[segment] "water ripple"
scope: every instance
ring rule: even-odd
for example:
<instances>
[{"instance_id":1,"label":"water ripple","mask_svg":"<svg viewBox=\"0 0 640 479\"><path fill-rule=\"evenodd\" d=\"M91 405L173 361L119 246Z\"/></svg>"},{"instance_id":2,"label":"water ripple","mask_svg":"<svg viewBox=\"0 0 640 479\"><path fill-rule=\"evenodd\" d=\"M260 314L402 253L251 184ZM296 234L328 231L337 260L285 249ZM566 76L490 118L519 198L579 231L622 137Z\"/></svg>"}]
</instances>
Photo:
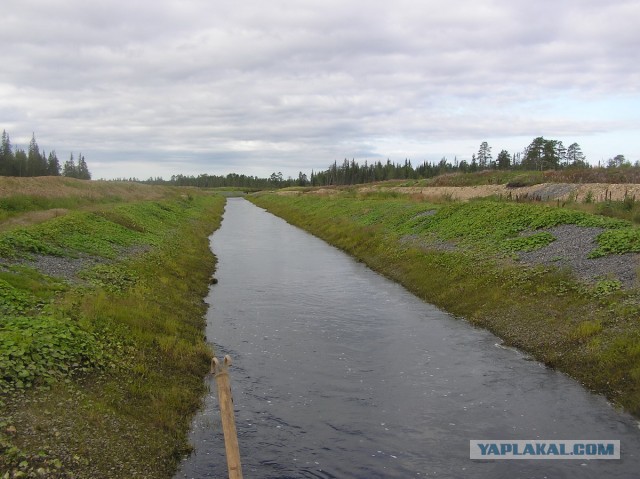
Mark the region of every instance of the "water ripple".
<instances>
[{"instance_id":1,"label":"water ripple","mask_svg":"<svg viewBox=\"0 0 640 479\"><path fill-rule=\"evenodd\" d=\"M602 398L592 395L565 376L526 359L519 351L504 347L497 338L420 301L408 292L320 241L240 199L229 200L221 229L213 236L212 246L218 258L218 282L210 292L207 335L219 355L232 355L231 375L243 466L246 478L385 478L468 477L481 478L634 477L640 469L640 432L635 421L613 409ZM469 461L469 439L604 438L622 440L623 458L619 461L480 461ZM215 394L210 393L202 413L196 418L191 436L197 453L182 463L178 477L226 477L226 468Z\"/></svg>"}]
</instances>

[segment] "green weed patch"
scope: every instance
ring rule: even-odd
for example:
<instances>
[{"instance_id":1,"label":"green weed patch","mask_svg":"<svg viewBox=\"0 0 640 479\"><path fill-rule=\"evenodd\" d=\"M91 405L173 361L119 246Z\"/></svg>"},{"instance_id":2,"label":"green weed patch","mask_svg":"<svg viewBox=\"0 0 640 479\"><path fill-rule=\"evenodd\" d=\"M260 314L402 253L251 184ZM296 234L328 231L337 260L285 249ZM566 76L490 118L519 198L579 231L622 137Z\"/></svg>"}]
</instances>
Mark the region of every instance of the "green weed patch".
<instances>
[{"instance_id":1,"label":"green weed patch","mask_svg":"<svg viewBox=\"0 0 640 479\"><path fill-rule=\"evenodd\" d=\"M4 233L0 233L0 257L7 258L14 258L27 256L30 254L40 254L56 256L61 256L65 253L61 248L47 243L39 238L37 233L23 229L19 229Z\"/></svg>"},{"instance_id":2,"label":"green weed patch","mask_svg":"<svg viewBox=\"0 0 640 479\"><path fill-rule=\"evenodd\" d=\"M103 363L104 354L94 337L70 321L46 316L34 317L6 317L0 324L0 349L3 353L0 357L0 392L6 392L28 388L36 383L49 384L62 377L69 377L76 373L85 372Z\"/></svg>"},{"instance_id":3,"label":"green weed patch","mask_svg":"<svg viewBox=\"0 0 640 479\"><path fill-rule=\"evenodd\" d=\"M597 237L598 248L589 255L593 258L604 256L608 254L621 254L631 252L640 252L640 229L636 227L634 228L628 227L604 232Z\"/></svg>"}]
</instances>

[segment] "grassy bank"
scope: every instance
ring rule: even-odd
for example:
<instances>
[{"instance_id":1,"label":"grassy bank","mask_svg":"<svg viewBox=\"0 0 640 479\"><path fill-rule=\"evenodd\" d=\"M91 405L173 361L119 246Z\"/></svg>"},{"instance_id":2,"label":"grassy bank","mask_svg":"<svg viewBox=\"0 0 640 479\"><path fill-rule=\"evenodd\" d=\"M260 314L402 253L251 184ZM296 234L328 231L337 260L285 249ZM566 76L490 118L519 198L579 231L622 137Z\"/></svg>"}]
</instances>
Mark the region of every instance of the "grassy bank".
<instances>
[{"instance_id":1,"label":"grassy bank","mask_svg":"<svg viewBox=\"0 0 640 479\"><path fill-rule=\"evenodd\" d=\"M208 235L218 226L225 201L222 197L170 189L147 187L139 196L112 198L107 207L100 201L81 202L81 207L27 226L14 226L0 233L0 404L0 477L51 477L70 478L119 477L170 477L180 456L187 450L186 433L203 394L202 377L208 370L211 353L204 340L204 301L215 260L209 250ZM80 186L90 191L91 182Z\"/></svg>"},{"instance_id":2,"label":"grassy bank","mask_svg":"<svg viewBox=\"0 0 640 479\"><path fill-rule=\"evenodd\" d=\"M272 194L250 197L251 201L339 247L376 270L401 283L419 297L471 322L494 332L508 344L525 350L546 364L566 372L592 390L605 396L640 417L640 297L637 290L623 290L615 280L605 277L591 285L579 283L569 271L545 266L527 267L514 260L514 252L536 250L554 239L540 228L566 224L605 228L593 257L640 250L640 231L624 221L556 207L485 200L463 203L453 202L429 203L394 194L359 194L354 191L325 196L305 193L286 196ZM529 232L528 237L519 236L520 232Z\"/></svg>"}]
</instances>

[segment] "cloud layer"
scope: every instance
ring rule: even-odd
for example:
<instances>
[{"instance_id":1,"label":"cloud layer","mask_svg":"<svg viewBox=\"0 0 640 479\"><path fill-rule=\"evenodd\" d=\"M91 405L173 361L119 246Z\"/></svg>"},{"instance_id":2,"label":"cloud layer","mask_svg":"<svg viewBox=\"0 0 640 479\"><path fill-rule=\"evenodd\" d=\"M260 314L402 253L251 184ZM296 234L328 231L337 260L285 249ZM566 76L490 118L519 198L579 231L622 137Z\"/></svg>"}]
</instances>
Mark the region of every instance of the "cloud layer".
<instances>
[{"instance_id":1,"label":"cloud layer","mask_svg":"<svg viewBox=\"0 0 640 479\"><path fill-rule=\"evenodd\" d=\"M106 2L9 0L0 30L3 58L0 73L0 129L29 138L33 130L42 147L82 150L97 176L105 177L238 172L263 175L279 170L288 174L320 168L345 157L434 160L445 154L469 157L485 139L496 149L521 149L535 136L581 141L587 156L624 154L634 160L639 158L640 63L638 59L640 4L635 1L562 0L535 2L521 0L397 1L358 0L288 1L115 1Z\"/></svg>"}]
</instances>

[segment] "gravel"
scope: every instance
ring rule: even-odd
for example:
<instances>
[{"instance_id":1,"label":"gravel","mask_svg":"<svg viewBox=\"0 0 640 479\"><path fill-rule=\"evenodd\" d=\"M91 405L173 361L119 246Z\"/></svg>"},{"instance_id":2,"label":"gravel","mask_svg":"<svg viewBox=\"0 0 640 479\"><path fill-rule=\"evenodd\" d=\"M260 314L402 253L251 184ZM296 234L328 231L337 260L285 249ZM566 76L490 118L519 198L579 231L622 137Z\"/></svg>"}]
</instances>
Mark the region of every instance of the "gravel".
<instances>
[{"instance_id":1,"label":"gravel","mask_svg":"<svg viewBox=\"0 0 640 479\"><path fill-rule=\"evenodd\" d=\"M20 260L17 264L33 268L42 274L75 283L80 282L76 274L82 270L87 269L104 262L104 259L86 255L75 258L43 255L35 255L33 258Z\"/></svg>"},{"instance_id":2,"label":"gravel","mask_svg":"<svg viewBox=\"0 0 640 479\"><path fill-rule=\"evenodd\" d=\"M44 255L33 255L28 259L24 258L15 260L0 258L0 268L13 265L23 266L35 269L41 274L61 279L70 283L83 283L83 280L79 278L78 273L98 265L112 262L113 260L81 253L76 257L63 257ZM138 245L125 248L123 248L118 257L123 258L135 256L145 253L151 249L149 245Z\"/></svg>"},{"instance_id":3,"label":"gravel","mask_svg":"<svg viewBox=\"0 0 640 479\"><path fill-rule=\"evenodd\" d=\"M558 198L566 197L577 190L577 185L573 184L561 183L549 183L547 184L543 184L538 187L533 195L539 196L542 201L554 200Z\"/></svg>"},{"instance_id":4,"label":"gravel","mask_svg":"<svg viewBox=\"0 0 640 479\"><path fill-rule=\"evenodd\" d=\"M589 253L597 246L595 239L605 229L592 227L582 227L574 225L562 225L551 228L526 232L521 235L525 236L545 231L554 236L555 240L545 247L531 252L519 252L517 258L521 264L530 266L543 265L554 266L560 268L569 268L578 279L586 283L593 284L602 279L618 279L626 289L638 286L637 270L640 263L640 254L632 253L594 258L588 258ZM407 235L400 239L401 244L426 250L447 251L460 251L460 247L454 243L439 240L435 235L427 238L419 235Z\"/></svg>"},{"instance_id":5,"label":"gravel","mask_svg":"<svg viewBox=\"0 0 640 479\"><path fill-rule=\"evenodd\" d=\"M605 229L590 227L582 227L574 225L563 225L538 231L547 231L557 239L546 247L530 252L519 252L519 258L521 262L532 265L541 264L570 268L579 279L592 284L600 279L618 279L627 289L636 286L637 278L636 270L640 259L640 255L636 253L631 253L619 255L608 255L604 257L589 259L588 255L597 245L595 239Z\"/></svg>"}]
</instances>

